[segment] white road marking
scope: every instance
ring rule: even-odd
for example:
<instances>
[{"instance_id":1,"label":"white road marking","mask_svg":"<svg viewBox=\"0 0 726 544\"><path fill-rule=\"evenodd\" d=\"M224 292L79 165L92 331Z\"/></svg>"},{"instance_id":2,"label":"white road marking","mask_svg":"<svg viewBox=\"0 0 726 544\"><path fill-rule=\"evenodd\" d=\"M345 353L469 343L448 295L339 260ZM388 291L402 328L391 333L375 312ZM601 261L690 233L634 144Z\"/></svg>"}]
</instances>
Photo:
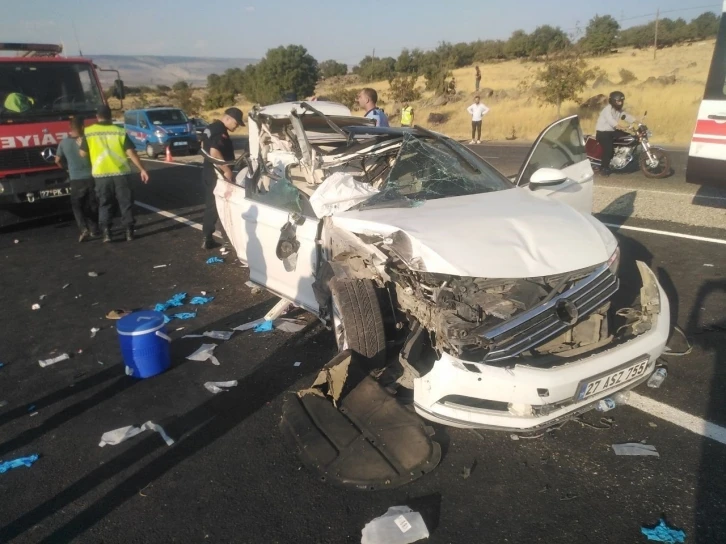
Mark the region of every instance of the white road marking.
<instances>
[{"instance_id":1,"label":"white road marking","mask_svg":"<svg viewBox=\"0 0 726 544\"><path fill-rule=\"evenodd\" d=\"M681 233L638 227L606 223L602 223L611 228L616 229L629 230L672 237L687 239L696 241L700 241L719 244L726 245L726 240L722 239L698 236Z\"/></svg>"},{"instance_id":2,"label":"white road marking","mask_svg":"<svg viewBox=\"0 0 726 544\"><path fill-rule=\"evenodd\" d=\"M628 405L702 436L706 437L726 445L726 428L720 426L682 411L678 409L635 393L631 392ZM201 231L202 225L190 220L147 204L135 201L138 206ZM687 235L679 235L685 237L702 241L711 241L719 243L726 243L726 241ZM665 231L658 231L629 227L630 229L666 235L678 235L677 233L669 233ZM607 225L617 228L628 228L617 225ZM217 230L214 235L221 238L221 234Z\"/></svg>"},{"instance_id":3,"label":"white road marking","mask_svg":"<svg viewBox=\"0 0 726 544\"><path fill-rule=\"evenodd\" d=\"M726 445L726 428L720 426L682 411L678 409L633 392L631 394L628 405L699 435L713 440Z\"/></svg>"},{"instance_id":4,"label":"white road marking","mask_svg":"<svg viewBox=\"0 0 726 544\"><path fill-rule=\"evenodd\" d=\"M203 228L203 225L172 213L135 200L135 204L140 207L148 210L170 219L191 227L202 232ZM219 231L215 231L213 235L219 238L223 238Z\"/></svg>"}]
</instances>

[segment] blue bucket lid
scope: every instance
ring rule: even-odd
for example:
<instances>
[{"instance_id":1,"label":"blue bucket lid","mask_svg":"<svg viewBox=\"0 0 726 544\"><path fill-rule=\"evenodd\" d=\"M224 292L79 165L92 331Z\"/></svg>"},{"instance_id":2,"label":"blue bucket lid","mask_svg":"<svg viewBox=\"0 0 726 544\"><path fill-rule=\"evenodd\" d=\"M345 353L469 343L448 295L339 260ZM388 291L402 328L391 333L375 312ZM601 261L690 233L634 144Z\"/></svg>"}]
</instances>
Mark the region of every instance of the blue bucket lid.
<instances>
[{"instance_id":1,"label":"blue bucket lid","mask_svg":"<svg viewBox=\"0 0 726 544\"><path fill-rule=\"evenodd\" d=\"M117 330L120 335L129 336L137 336L152 333L164 327L164 313L149 310L131 313L119 320L117 324Z\"/></svg>"}]
</instances>

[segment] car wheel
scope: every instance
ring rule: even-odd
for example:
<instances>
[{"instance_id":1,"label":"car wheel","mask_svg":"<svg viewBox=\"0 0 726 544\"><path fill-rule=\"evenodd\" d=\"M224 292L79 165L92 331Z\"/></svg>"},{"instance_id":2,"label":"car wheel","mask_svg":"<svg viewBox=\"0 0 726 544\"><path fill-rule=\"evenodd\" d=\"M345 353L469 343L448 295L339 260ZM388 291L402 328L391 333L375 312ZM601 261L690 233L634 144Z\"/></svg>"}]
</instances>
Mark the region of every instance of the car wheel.
<instances>
[{"instance_id":1,"label":"car wheel","mask_svg":"<svg viewBox=\"0 0 726 544\"><path fill-rule=\"evenodd\" d=\"M353 280L333 278L330 283L330 288L332 300L332 321L337 344L340 351L349 349L358 353L369 359L373 369L384 365L385 359L386 344L382 312L373 282L369 280Z\"/></svg>"},{"instance_id":2,"label":"car wheel","mask_svg":"<svg viewBox=\"0 0 726 544\"><path fill-rule=\"evenodd\" d=\"M153 147L151 144L147 144L146 149L146 154L148 158L152 159L156 159L157 155L158 156Z\"/></svg>"}]
</instances>

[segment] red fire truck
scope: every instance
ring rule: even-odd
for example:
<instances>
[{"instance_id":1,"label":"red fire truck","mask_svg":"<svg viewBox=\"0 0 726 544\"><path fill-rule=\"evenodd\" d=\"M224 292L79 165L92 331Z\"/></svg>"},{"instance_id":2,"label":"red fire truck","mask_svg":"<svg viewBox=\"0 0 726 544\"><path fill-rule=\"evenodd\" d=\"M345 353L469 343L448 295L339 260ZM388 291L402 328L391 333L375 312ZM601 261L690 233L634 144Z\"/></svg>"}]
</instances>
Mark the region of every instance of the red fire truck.
<instances>
[{"instance_id":1,"label":"red fire truck","mask_svg":"<svg viewBox=\"0 0 726 544\"><path fill-rule=\"evenodd\" d=\"M105 102L96 67L89 58L62 57L62 46L43 44L0 43L0 227L45 215L69 212L69 194L70 190L66 173L55 165L55 151L59 142L67 136L70 117L79 116L88 119L87 124L94 122L96 109ZM114 94L123 100L123 84L117 76Z\"/></svg>"}]
</instances>

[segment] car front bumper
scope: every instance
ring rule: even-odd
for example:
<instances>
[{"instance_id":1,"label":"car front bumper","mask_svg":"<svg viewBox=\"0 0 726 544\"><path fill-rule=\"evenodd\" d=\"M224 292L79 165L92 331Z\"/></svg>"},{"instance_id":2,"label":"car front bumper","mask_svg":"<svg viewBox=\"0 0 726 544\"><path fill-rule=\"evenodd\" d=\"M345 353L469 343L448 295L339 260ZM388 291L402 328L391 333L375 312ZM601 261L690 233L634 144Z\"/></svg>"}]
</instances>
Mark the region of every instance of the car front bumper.
<instances>
[{"instance_id":1,"label":"car front bumper","mask_svg":"<svg viewBox=\"0 0 726 544\"><path fill-rule=\"evenodd\" d=\"M465 428L486 428L515 431L530 431L545 428L589 410L601 399L611 396L618 391L632 388L647 380L654 370L657 358L663 353L670 331L670 313L668 299L651 270L643 265L641 274L650 276L643 281L651 281L656 285L659 298L659 311L654 315L651 330L594 355L572 360L552 368L539 368L521 365L505 368L476 363L477 372L468 371L456 357L445 354L434 365L430 372L414 381L414 407L423 418L446 425ZM576 398L580 385L594 377L607 374L645 357L649 360L646 372L636 380L619 385L581 401ZM483 400L476 407L456 401L462 398ZM532 410L517 408L531 406Z\"/></svg>"}]
</instances>

